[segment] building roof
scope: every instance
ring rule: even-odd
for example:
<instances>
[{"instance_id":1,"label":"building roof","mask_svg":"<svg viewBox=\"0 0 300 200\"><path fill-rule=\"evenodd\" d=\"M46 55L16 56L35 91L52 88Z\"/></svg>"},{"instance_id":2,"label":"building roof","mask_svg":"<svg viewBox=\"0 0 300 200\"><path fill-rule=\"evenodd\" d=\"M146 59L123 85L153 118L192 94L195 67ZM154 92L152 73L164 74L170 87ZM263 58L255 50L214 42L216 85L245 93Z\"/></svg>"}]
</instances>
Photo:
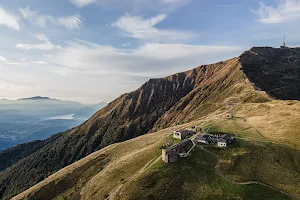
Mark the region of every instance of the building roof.
<instances>
[{"instance_id":1,"label":"building roof","mask_svg":"<svg viewBox=\"0 0 300 200\"><path fill-rule=\"evenodd\" d=\"M226 140L231 140L232 139L232 135L230 134L225 134L222 138Z\"/></svg>"},{"instance_id":2,"label":"building roof","mask_svg":"<svg viewBox=\"0 0 300 200\"><path fill-rule=\"evenodd\" d=\"M205 140L210 136L208 134L203 133L199 135L195 138L199 139L203 139Z\"/></svg>"},{"instance_id":3,"label":"building roof","mask_svg":"<svg viewBox=\"0 0 300 200\"><path fill-rule=\"evenodd\" d=\"M227 140L222 139L218 139L220 140L217 140L217 142L223 143L227 143Z\"/></svg>"},{"instance_id":4,"label":"building roof","mask_svg":"<svg viewBox=\"0 0 300 200\"><path fill-rule=\"evenodd\" d=\"M178 132L182 134L186 134L193 133L193 134L196 132L188 130L184 129L185 130L179 130L175 131Z\"/></svg>"}]
</instances>

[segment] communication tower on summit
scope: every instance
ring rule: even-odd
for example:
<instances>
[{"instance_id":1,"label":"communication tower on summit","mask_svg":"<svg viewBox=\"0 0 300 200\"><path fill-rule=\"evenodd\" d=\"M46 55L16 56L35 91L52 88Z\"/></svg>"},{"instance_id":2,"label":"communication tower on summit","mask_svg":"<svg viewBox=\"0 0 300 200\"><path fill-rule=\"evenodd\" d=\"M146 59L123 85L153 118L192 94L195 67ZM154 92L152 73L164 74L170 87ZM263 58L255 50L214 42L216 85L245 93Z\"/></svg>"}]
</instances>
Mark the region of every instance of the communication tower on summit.
<instances>
[{"instance_id":1,"label":"communication tower on summit","mask_svg":"<svg viewBox=\"0 0 300 200\"><path fill-rule=\"evenodd\" d=\"M286 36L284 34L283 41L283 45L279 47L284 48L288 48L286 45Z\"/></svg>"}]
</instances>

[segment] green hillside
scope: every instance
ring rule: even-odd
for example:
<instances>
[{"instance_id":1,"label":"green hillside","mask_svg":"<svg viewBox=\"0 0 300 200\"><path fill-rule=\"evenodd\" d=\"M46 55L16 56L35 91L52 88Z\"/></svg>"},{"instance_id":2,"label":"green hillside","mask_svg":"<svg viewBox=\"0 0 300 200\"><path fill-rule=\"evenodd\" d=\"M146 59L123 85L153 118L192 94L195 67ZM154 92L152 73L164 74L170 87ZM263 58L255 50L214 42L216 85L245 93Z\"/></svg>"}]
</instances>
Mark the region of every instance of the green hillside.
<instances>
[{"instance_id":1,"label":"green hillside","mask_svg":"<svg viewBox=\"0 0 300 200\"><path fill-rule=\"evenodd\" d=\"M223 149L205 146L207 150L220 156L220 169L224 176L223 178L216 170L217 158L212 154L201 149L202 145L197 145L188 157L182 158L177 162L167 164L162 161L160 147L164 140L173 130L182 127L175 127L139 137L122 143L115 144L103 149L61 170L40 183L19 195L14 199L23 199L26 195L26 199L40 199L46 196L56 199L105 199L109 197L113 199L225 199L279 199L294 199L290 196L300 197L300 176L299 172L300 158L299 150L275 143L267 139L258 141L255 133L251 134L236 129L235 133L239 132L242 139L237 139L231 147ZM187 127L201 124L206 126L216 121L200 121L182 125ZM225 120L214 129L222 129L222 124L228 124L232 120ZM262 184L255 184L257 182Z\"/></svg>"},{"instance_id":2,"label":"green hillside","mask_svg":"<svg viewBox=\"0 0 300 200\"><path fill-rule=\"evenodd\" d=\"M127 187L128 190L123 192L125 193L123 197L120 196L118 199L128 198L133 200L144 199L192 199L218 200L245 199L259 200L266 199L291 199L277 191L256 184L246 185L237 185L226 182L223 179L216 175L214 167L216 163L216 158L198 147L193 151L191 156L176 163L166 164L160 161L155 164L144 174L137 180Z\"/></svg>"}]
</instances>

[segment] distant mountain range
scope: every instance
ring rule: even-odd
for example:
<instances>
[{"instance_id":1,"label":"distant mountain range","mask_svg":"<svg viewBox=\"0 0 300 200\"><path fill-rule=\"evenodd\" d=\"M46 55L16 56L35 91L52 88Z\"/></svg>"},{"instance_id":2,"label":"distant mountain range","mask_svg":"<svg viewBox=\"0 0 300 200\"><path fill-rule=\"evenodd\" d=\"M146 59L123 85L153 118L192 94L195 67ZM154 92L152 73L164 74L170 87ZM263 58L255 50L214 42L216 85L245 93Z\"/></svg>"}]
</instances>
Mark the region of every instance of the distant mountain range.
<instances>
[{"instance_id":1,"label":"distant mountain range","mask_svg":"<svg viewBox=\"0 0 300 200\"><path fill-rule=\"evenodd\" d=\"M18 111L20 115L24 116L45 117L60 115L70 114L74 113L79 109L80 109L86 105L84 105L78 102L72 101L67 101L56 99L52 99L48 97L42 97L38 96L36 97L24 98L16 100L0 100L0 113L9 110L16 110Z\"/></svg>"},{"instance_id":2,"label":"distant mountain range","mask_svg":"<svg viewBox=\"0 0 300 200\"><path fill-rule=\"evenodd\" d=\"M100 109L106 105L104 102L99 104L86 106L78 102L60 100L47 97L36 96L36 97L23 98L16 100L0 100L0 151L14 145L35 140L45 139L58 132L64 131L80 124L84 122Z\"/></svg>"},{"instance_id":3,"label":"distant mountain range","mask_svg":"<svg viewBox=\"0 0 300 200\"><path fill-rule=\"evenodd\" d=\"M36 97L23 98L17 99L20 100L51 100L51 99L52 98L47 97L35 96ZM54 100L56 99L52 99L53 100Z\"/></svg>"}]
</instances>

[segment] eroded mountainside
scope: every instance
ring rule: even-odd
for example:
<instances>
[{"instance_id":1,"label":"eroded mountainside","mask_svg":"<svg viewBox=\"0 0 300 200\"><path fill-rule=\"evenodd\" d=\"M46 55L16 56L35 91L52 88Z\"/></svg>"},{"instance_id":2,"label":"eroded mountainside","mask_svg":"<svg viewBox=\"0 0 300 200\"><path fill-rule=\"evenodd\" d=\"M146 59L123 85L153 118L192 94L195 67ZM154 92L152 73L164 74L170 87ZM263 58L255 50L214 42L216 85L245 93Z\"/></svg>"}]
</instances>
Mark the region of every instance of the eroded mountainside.
<instances>
[{"instance_id":1,"label":"eroded mountainside","mask_svg":"<svg viewBox=\"0 0 300 200\"><path fill-rule=\"evenodd\" d=\"M99 111L85 123L64 133L57 134L54 139L43 141L43 145L39 145L29 154L23 157L11 158L12 162L6 165L7 169L2 171L0 175L0 198L7 198L24 190L47 177L54 172L110 144L130 139L147 133L156 130L194 120L213 112L222 106L228 97L238 95L242 92L253 91L252 83L258 88L266 91L276 98L289 99L299 99L299 92L300 86L295 82L299 77L299 69L298 58L300 61L299 49L252 48L236 58L210 65L204 65L189 71L158 79L152 79L135 91L121 96ZM255 95L249 95L248 102L262 102L270 100L263 92ZM0 153L0 158L10 155ZM271 84L276 78L276 86ZM284 71L288 74L283 75Z\"/></svg>"}]
</instances>

